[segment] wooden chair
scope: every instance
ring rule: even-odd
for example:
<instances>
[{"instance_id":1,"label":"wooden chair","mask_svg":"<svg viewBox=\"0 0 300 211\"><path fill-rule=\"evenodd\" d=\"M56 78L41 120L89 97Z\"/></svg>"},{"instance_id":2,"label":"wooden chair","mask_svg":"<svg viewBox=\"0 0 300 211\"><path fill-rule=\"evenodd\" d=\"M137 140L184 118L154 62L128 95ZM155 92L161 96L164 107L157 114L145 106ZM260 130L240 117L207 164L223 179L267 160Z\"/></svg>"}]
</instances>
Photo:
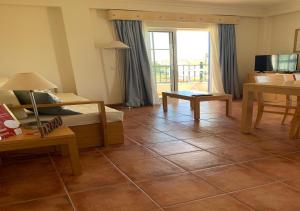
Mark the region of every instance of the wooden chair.
<instances>
[{"instance_id":1,"label":"wooden chair","mask_svg":"<svg viewBox=\"0 0 300 211\"><path fill-rule=\"evenodd\" d=\"M296 109L296 106L293 106L293 101L291 96L287 95L282 98L282 95L266 94L259 93L257 96L258 105L258 109L256 121L254 127L255 125L256 129L261 121L263 113L271 113L284 115L281 124L284 124L287 116L290 115L294 115L294 112L290 113L291 108L292 109ZM295 80L293 75L286 75L274 74L272 75L261 75L255 76L255 82L258 83L281 83L285 81L288 81ZM267 108L282 108L285 110L283 111L265 109Z\"/></svg>"},{"instance_id":2,"label":"wooden chair","mask_svg":"<svg viewBox=\"0 0 300 211\"><path fill-rule=\"evenodd\" d=\"M296 110L291 123L291 127L289 133L289 138L291 139L295 139L299 137L300 127L300 97L297 97L297 103Z\"/></svg>"}]
</instances>

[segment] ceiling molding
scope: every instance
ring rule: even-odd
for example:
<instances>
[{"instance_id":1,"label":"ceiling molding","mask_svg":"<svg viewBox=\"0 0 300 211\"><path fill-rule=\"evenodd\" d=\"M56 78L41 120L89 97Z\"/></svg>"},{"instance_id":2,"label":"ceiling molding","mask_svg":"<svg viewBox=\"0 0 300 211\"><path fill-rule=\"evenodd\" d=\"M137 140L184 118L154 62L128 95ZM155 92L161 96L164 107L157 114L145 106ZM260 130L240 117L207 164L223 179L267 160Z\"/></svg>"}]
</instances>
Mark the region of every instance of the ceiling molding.
<instances>
[{"instance_id":1,"label":"ceiling molding","mask_svg":"<svg viewBox=\"0 0 300 211\"><path fill-rule=\"evenodd\" d=\"M132 20L155 21L160 21L193 22L206 23L229 24L239 24L240 20L240 18L236 16L231 16L211 15L191 14L181 13L159 12L142 11L122 10L108 10L107 15L108 13L108 19L111 20Z\"/></svg>"},{"instance_id":2,"label":"ceiling molding","mask_svg":"<svg viewBox=\"0 0 300 211\"><path fill-rule=\"evenodd\" d=\"M123 0L88 0L89 7L95 9L112 9L131 10L156 11L163 12L186 13L194 14L213 15L226 15L250 17L264 17L266 12L264 8L258 7L240 6L224 5L220 5L204 4L188 2L189 3L183 3L165 0L160 1L154 0L150 1L140 0L132 0L124 2Z\"/></svg>"}]
</instances>

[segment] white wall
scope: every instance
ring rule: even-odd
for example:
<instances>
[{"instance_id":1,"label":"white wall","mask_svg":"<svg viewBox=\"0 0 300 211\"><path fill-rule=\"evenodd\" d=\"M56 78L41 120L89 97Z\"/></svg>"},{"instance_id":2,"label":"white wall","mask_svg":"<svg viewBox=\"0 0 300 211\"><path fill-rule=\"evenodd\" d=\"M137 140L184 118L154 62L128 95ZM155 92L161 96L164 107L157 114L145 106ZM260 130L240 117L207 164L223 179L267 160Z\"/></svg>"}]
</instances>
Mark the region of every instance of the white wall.
<instances>
[{"instance_id":1,"label":"white wall","mask_svg":"<svg viewBox=\"0 0 300 211\"><path fill-rule=\"evenodd\" d=\"M236 42L237 52L238 68L238 72L240 80L240 85L244 82L247 77L248 73L250 73L254 71L255 56L257 51L258 44L259 26L260 19L258 18L250 18L242 17L241 20L240 24L236 25Z\"/></svg>"},{"instance_id":2,"label":"white wall","mask_svg":"<svg viewBox=\"0 0 300 211\"><path fill-rule=\"evenodd\" d=\"M271 53L289 53L293 52L295 31L296 29L300 29L300 12L296 12L298 13L292 13L284 15L276 16L272 17L271 22L271 26L272 30L271 37L269 38L271 41Z\"/></svg>"},{"instance_id":3,"label":"white wall","mask_svg":"<svg viewBox=\"0 0 300 211\"><path fill-rule=\"evenodd\" d=\"M109 103L120 103L122 102L121 77L123 73L121 67L117 68L116 55L116 50L112 49L104 49L100 47L107 44L116 39L114 32L112 21L107 21L106 14L105 10L100 10L92 9L90 10L91 18L93 35L94 43L98 46L97 53L97 57L101 64L101 70L103 74L103 80L104 82L106 95L109 96ZM122 51L121 49L117 51Z\"/></svg>"},{"instance_id":4,"label":"white wall","mask_svg":"<svg viewBox=\"0 0 300 211\"><path fill-rule=\"evenodd\" d=\"M0 5L0 75L9 76L19 72L30 72L34 71L42 74L55 84L61 89L62 85L58 71L55 54L50 33L47 11L45 7L8 6Z\"/></svg>"},{"instance_id":5,"label":"white wall","mask_svg":"<svg viewBox=\"0 0 300 211\"><path fill-rule=\"evenodd\" d=\"M116 69L116 56L114 50L101 50L95 47L95 44L105 44L115 39L111 22L106 20L104 9L113 8L177 12L190 13L213 14L240 15L252 16L252 18L246 17L241 17L241 23L236 26L239 75L242 83L248 72L254 71L254 56L260 46L258 43L261 32L267 24L261 24L262 9L237 7L227 7L190 4L141 2L130 3L122 1L88 0L0 0L0 74L9 76L22 71L38 71L54 83L58 85L61 90L74 92L91 99L100 99L108 103L121 103L120 73ZM272 38L275 44L280 36ZM276 44L276 48L280 49L283 47ZM279 26L280 22L274 21ZM283 45L290 46L290 44Z\"/></svg>"}]
</instances>

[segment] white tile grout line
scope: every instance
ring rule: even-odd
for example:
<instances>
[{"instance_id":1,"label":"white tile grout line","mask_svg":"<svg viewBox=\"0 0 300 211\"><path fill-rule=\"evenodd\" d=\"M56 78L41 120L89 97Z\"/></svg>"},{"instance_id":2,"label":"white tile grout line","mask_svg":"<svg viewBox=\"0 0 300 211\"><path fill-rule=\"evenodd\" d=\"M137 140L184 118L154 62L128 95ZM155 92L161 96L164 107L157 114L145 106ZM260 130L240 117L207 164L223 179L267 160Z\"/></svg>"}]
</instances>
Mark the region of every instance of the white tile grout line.
<instances>
[{"instance_id":1,"label":"white tile grout line","mask_svg":"<svg viewBox=\"0 0 300 211\"><path fill-rule=\"evenodd\" d=\"M52 196L38 197L33 199L17 201L15 202L3 204L0 205L0 209L2 207L14 205L23 204L25 203L37 201L46 199L50 199L64 196L65 198L66 194L67 193L62 193L64 194L50 195ZM60 179L60 175L57 175L57 171L55 166L54 166L50 155L47 152L47 156L43 157L41 157L42 159L47 157L50 161L53 168L54 168L54 172L60 181L61 184L63 182ZM66 192L64 183L61 185L64 187L64 191ZM28 160L39 159L41 158L39 158L33 158L31 159ZM74 209L72 205L71 203L72 208ZM21 162L23 162L22 160Z\"/></svg>"},{"instance_id":2,"label":"white tile grout line","mask_svg":"<svg viewBox=\"0 0 300 211\"><path fill-rule=\"evenodd\" d=\"M214 187L220 191L222 192L222 194L218 194L214 196L225 195L227 195L232 198L233 198L241 203L247 207L252 209L253 211L254 209L254 208L236 198L230 195L233 193L238 192L244 190L256 188L263 186L272 184L277 182L278 183L281 181L275 180L272 178L274 181L261 185L253 187L241 189L236 191L226 192L225 192L221 189L215 185L211 183L207 180L194 173L194 172L198 170L191 171L177 164L165 157L161 155L158 155L162 158L166 160L174 165L179 167L183 169L188 173L202 179L204 181L208 184ZM217 166L200 169L198 171L211 169L213 168L231 165L239 165L239 163L235 162L237 163L232 163L224 164ZM202 198L201 198L185 202L184 203L188 203L193 201L202 200L210 197L204 197ZM152 151L154 150L147 148L146 146L142 146L145 148ZM225 159L222 157L218 156L217 157ZM171 205L173 206L178 205L176 204ZM269 178L270 178L267 174L266 176ZM170 175L164 175L167 176L172 176ZM165 177L163 176L157 176L160 177ZM178 203L179 206L179 204L183 204L182 203ZM178 153L181 154L185 154L183 153ZM258 160L260 159L256 159L254 160ZM174 174L172 175L176 175L178 174ZM254 169L254 170L258 171L255 169ZM263 175L265 175L264 172ZM205 151L207 150L202 150ZM184 152L187 153L189 152ZM264 158L259 158L262 159Z\"/></svg>"},{"instance_id":3,"label":"white tile grout line","mask_svg":"<svg viewBox=\"0 0 300 211\"><path fill-rule=\"evenodd\" d=\"M101 153L106 160L112 165L114 166L116 170L120 173L132 184L140 191L144 194L159 208L163 210L164 210L162 206L160 206L160 204L150 197L150 195L148 194L133 181L130 177L117 166L102 152Z\"/></svg>"},{"instance_id":4,"label":"white tile grout line","mask_svg":"<svg viewBox=\"0 0 300 211\"><path fill-rule=\"evenodd\" d=\"M50 160L52 164L59 179L64 189L64 191L65 191L70 204L71 204L72 207L74 211L76 211L77 210L75 205L74 204L73 200L72 200L68 190L62 178L60 173L59 172L53 159L51 155L49 155Z\"/></svg>"},{"instance_id":5,"label":"white tile grout line","mask_svg":"<svg viewBox=\"0 0 300 211\"><path fill-rule=\"evenodd\" d=\"M151 149L148 148L144 146L142 146L142 147L147 149L158 154L158 158L162 159L173 165L174 165L184 170L184 172L177 173L166 175L158 176L152 179L163 177L175 175L181 175L186 173L190 173L192 175L196 176L196 177L201 179L206 183L214 187L223 193L222 194L218 194L213 196L227 195L232 198L234 198L230 195L230 192L224 192L224 191L213 184L209 183L208 181L193 173L193 172L186 169L170 160L161 155L160 155ZM111 161L109 160L120 172L126 175L126 179L127 178L135 184L135 186L141 189L141 188L130 179L128 175L127 175L120 169ZM197 198L199 199L192 200L185 202L174 204L172 206L178 205L184 203L188 203L194 201L200 200L208 198L209 197L205 197L201 198ZM245 206L252 209L253 211L253 208L237 199L234 200L236 200L243 204ZM232 162L231 164L227 164L221 165L220 166L234 165ZM148 181L146 180L140 180L139 182ZM205 168L208 169L213 168L215 167L211 167L209 168ZM105 157L107 156L105 155L104 155ZM169 206L164 207L165 208ZM144 190L143 192L145 193ZM108 157L107 159L109 159ZM211 195L210 197L212 197Z\"/></svg>"}]
</instances>

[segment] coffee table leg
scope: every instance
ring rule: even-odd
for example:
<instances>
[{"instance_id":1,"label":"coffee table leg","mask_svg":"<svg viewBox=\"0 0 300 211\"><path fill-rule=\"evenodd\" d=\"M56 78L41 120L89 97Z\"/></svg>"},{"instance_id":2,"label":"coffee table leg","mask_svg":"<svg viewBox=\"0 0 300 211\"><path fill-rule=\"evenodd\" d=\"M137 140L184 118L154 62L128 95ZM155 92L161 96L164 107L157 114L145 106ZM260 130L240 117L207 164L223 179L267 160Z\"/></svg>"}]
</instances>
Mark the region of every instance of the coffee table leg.
<instances>
[{"instance_id":1,"label":"coffee table leg","mask_svg":"<svg viewBox=\"0 0 300 211\"><path fill-rule=\"evenodd\" d=\"M76 139L74 138L72 138L68 143L69 154L72 168L74 176L75 175L80 175L81 173L81 168L79 159L79 155L77 146Z\"/></svg>"},{"instance_id":2,"label":"coffee table leg","mask_svg":"<svg viewBox=\"0 0 300 211\"><path fill-rule=\"evenodd\" d=\"M193 100L190 100L190 109L193 110L194 110L194 104Z\"/></svg>"},{"instance_id":3,"label":"coffee table leg","mask_svg":"<svg viewBox=\"0 0 300 211\"><path fill-rule=\"evenodd\" d=\"M167 112L168 108L167 105L168 107L167 102L167 95L164 93L162 93L163 108L163 111L166 112Z\"/></svg>"},{"instance_id":4,"label":"coffee table leg","mask_svg":"<svg viewBox=\"0 0 300 211\"><path fill-rule=\"evenodd\" d=\"M194 100L190 100L193 101L194 109L194 119L196 120L200 120L200 101L198 100L192 99Z\"/></svg>"},{"instance_id":5,"label":"coffee table leg","mask_svg":"<svg viewBox=\"0 0 300 211\"><path fill-rule=\"evenodd\" d=\"M232 96L230 96L226 101L226 116L229 116L227 117L232 116Z\"/></svg>"}]
</instances>

